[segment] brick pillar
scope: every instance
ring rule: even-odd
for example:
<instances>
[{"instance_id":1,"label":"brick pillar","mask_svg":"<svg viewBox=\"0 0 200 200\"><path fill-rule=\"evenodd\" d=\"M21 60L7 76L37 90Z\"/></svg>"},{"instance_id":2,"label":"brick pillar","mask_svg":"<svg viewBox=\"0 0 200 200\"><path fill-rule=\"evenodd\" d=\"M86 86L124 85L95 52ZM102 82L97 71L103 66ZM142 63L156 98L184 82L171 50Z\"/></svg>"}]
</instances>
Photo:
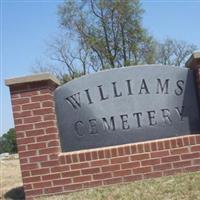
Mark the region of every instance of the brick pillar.
<instances>
[{"instance_id":1,"label":"brick pillar","mask_svg":"<svg viewBox=\"0 0 200 200\"><path fill-rule=\"evenodd\" d=\"M193 53L186 63L186 67L187 67L195 71L196 80L198 92L199 98L200 96L200 51L196 52L198 51L194 52Z\"/></svg>"},{"instance_id":2,"label":"brick pillar","mask_svg":"<svg viewBox=\"0 0 200 200\"><path fill-rule=\"evenodd\" d=\"M60 151L60 143L56 122L53 93L55 89L59 84L59 81L49 74L47 73L25 77L6 80L6 85L8 85L10 89L13 113L16 132L17 143L20 162L25 194L27 199L31 199L31 196L34 196L44 194L46 188L52 187L51 176L55 175L53 174L49 175L53 167L58 165L58 154Z\"/></svg>"}]
</instances>

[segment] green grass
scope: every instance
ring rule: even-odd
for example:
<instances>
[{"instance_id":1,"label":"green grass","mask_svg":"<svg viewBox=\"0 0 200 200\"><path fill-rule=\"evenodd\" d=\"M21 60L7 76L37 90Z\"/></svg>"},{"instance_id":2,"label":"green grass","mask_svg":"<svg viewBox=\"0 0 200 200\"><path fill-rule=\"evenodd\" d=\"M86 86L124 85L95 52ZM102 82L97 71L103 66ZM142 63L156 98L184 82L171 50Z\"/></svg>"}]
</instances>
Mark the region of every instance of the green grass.
<instances>
[{"instance_id":1,"label":"green grass","mask_svg":"<svg viewBox=\"0 0 200 200\"><path fill-rule=\"evenodd\" d=\"M37 200L200 200L200 171L195 173L191 173L183 174L175 176L164 177L155 179L139 181L127 184L122 185L122 184L115 185L113 186L96 188L92 189L88 189L84 191L71 193L65 195L46 197L42 197Z\"/></svg>"}]
</instances>

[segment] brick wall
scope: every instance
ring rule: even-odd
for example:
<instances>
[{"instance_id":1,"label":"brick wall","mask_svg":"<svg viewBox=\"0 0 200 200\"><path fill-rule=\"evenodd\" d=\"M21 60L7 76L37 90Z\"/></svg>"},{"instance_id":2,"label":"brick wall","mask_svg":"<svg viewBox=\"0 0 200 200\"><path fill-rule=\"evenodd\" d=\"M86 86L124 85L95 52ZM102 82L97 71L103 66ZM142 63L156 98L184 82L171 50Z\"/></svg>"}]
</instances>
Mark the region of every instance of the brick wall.
<instances>
[{"instance_id":1,"label":"brick wall","mask_svg":"<svg viewBox=\"0 0 200 200\"><path fill-rule=\"evenodd\" d=\"M88 150L84 150L67 153L61 153L60 144L56 121L54 105L53 93L58 84L51 79L47 80L35 80L31 82L27 81L23 83L8 84L10 88L12 102L13 114L15 123L19 156L26 199L32 199L37 196L54 194L79 190L92 187L121 183L150 178L172 175L177 173L200 170L200 134L191 135L173 138L117 146ZM198 78L197 82L200 87L200 78ZM200 69L197 73L200 74Z\"/></svg>"}]
</instances>

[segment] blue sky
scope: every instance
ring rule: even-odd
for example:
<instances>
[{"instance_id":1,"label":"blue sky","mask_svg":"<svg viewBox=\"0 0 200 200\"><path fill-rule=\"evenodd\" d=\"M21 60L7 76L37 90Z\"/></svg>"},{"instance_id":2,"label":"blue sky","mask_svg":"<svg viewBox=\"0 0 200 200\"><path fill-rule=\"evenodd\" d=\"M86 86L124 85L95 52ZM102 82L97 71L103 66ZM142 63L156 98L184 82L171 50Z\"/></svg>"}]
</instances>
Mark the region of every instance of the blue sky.
<instances>
[{"instance_id":1,"label":"blue sky","mask_svg":"<svg viewBox=\"0 0 200 200\"><path fill-rule=\"evenodd\" d=\"M1 69L0 73L1 77L0 84L1 84L0 97L0 135L6 132L9 128L14 127L10 99L9 89L4 84L4 79L20 76L28 75L32 73L31 69L36 59L41 57L45 51L45 42L52 36L59 32L57 12L57 6L63 1L50 0L46 1L32 0L21 1L13 0L1 0ZM199 24L200 14L200 0L187 0L183 1L174 0L176 1L168 0L169 1L161 0L158 1L154 0L145 1L142 1L142 5L145 11L143 18L143 24L154 37L161 41L168 37L180 40L184 40L190 43L196 44L200 50L200 28Z\"/></svg>"}]
</instances>

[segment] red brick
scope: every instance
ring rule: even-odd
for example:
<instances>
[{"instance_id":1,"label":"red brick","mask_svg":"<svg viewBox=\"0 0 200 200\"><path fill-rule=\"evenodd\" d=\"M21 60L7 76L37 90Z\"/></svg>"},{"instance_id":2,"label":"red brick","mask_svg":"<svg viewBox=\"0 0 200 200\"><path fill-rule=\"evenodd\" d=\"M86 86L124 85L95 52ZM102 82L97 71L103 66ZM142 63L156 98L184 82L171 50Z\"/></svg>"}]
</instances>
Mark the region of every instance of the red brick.
<instances>
[{"instance_id":1,"label":"red brick","mask_svg":"<svg viewBox=\"0 0 200 200\"><path fill-rule=\"evenodd\" d=\"M156 142L152 142L151 145L151 150L154 151L158 150L157 145L157 143Z\"/></svg>"},{"instance_id":2,"label":"red brick","mask_svg":"<svg viewBox=\"0 0 200 200\"><path fill-rule=\"evenodd\" d=\"M25 132L21 131L23 132L17 132L16 135L16 139L23 138L25 137Z\"/></svg>"},{"instance_id":3,"label":"red brick","mask_svg":"<svg viewBox=\"0 0 200 200\"><path fill-rule=\"evenodd\" d=\"M60 185L59 187L55 187L45 188L44 191L45 194L58 193L63 191L63 189Z\"/></svg>"},{"instance_id":4,"label":"red brick","mask_svg":"<svg viewBox=\"0 0 200 200\"><path fill-rule=\"evenodd\" d=\"M20 105L14 106L13 104L12 108L13 112L21 111L21 106Z\"/></svg>"},{"instance_id":5,"label":"red brick","mask_svg":"<svg viewBox=\"0 0 200 200\"><path fill-rule=\"evenodd\" d=\"M52 95L48 94L43 94L45 95L32 96L31 99L32 102L37 102L40 101L38 102L45 101L52 101Z\"/></svg>"},{"instance_id":6,"label":"red brick","mask_svg":"<svg viewBox=\"0 0 200 200\"><path fill-rule=\"evenodd\" d=\"M24 131L33 129L33 124L28 124L24 125L21 125L15 126L16 132L20 131Z\"/></svg>"},{"instance_id":7,"label":"red brick","mask_svg":"<svg viewBox=\"0 0 200 200\"><path fill-rule=\"evenodd\" d=\"M188 159L200 158L200 152L196 152L194 153L182 154L181 157L183 160Z\"/></svg>"},{"instance_id":8,"label":"red brick","mask_svg":"<svg viewBox=\"0 0 200 200\"><path fill-rule=\"evenodd\" d=\"M23 171L21 172L22 174L23 179L25 177L29 177L30 175L30 171Z\"/></svg>"},{"instance_id":9,"label":"red brick","mask_svg":"<svg viewBox=\"0 0 200 200\"><path fill-rule=\"evenodd\" d=\"M62 174L62 177L70 177L79 176L80 174L80 170L76 170L72 171L64 172Z\"/></svg>"},{"instance_id":10,"label":"red brick","mask_svg":"<svg viewBox=\"0 0 200 200\"><path fill-rule=\"evenodd\" d=\"M26 149L26 145L19 145L18 143L17 148L18 152L25 151Z\"/></svg>"},{"instance_id":11,"label":"red brick","mask_svg":"<svg viewBox=\"0 0 200 200\"><path fill-rule=\"evenodd\" d=\"M94 152L91 152L92 160L96 160L98 157L98 155L96 151L92 151Z\"/></svg>"},{"instance_id":12,"label":"red brick","mask_svg":"<svg viewBox=\"0 0 200 200\"><path fill-rule=\"evenodd\" d=\"M131 146L131 150L132 154L133 154L137 153L137 149L135 144Z\"/></svg>"},{"instance_id":13,"label":"red brick","mask_svg":"<svg viewBox=\"0 0 200 200\"><path fill-rule=\"evenodd\" d=\"M188 148L186 147L182 147L184 148L171 149L170 151L172 155L180 154L187 153L188 152Z\"/></svg>"},{"instance_id":14,"label":"red brick","mask_svg":"<svg viewBox=\"0 0 200 200\"><path fill-rule=\"evenodd\" d=\"M54 105L51 99L50 101L48 101L42 102L42 107L53 107Z\"/></svg>"},{"instance_id":15,"label":"red brick","mask_svg":"<svg viewBox=\"0 0 200 200\"><path fill-rule=\"evenodd\" d=\"M41 149L39 150L39 154L48 154L48 155L52 153L58 153L59 151L58 147L50 147L52 148L45 149Z\"/></svg>"},{"instance_id":16,"label":"red brick","mask_svg":"<svg viewBox=\"0 0 200 200\"><path fill-rule=\"evenodd\" d=\"M43 181L47 180L51 180L60 179L60 173L56 173L58 174L52 174L44 175L42 176L42 180L45 180Z\"/></svg>"},{"instance_id":17,"label":"red brick","mask_svg":"<svg viewBox=\"0 0 200 200\"><path fill-rule=\"evenodd\" d=\"M28 158L20 158L20 164L22 165L23 164L27 164L28 162Z\"/></svg>"},{"instance_id":18,"label":"red brick","mask_svg":"<svg viewBox=\"0 0 200 200\"><path fill-rule=\"evenodd\" d=\"M108 165L109 161L106 159L102 160L93 161L91 162L91 166L101 166Z\"/></svg>"},{"instance_id":19,"label":"red brick","mask_svg":"<svg viewBox=\"0 0 200 200\"><path fill-rule=\"evenodd\" d=\"M57 166L59 164L58 160L53 160L49 161L42 162L39 164L43 167L48 167Z\"/></svg>"},{"instance_id":20,"label":"red brick","mask_svg":"<svg viewBox=\"0 0 200 200\"><path fill-rule=\"evenodd\" d=\"M113 175L114 177L123 176L131 175L131 170L126 170L128 169L124 170L121 170L113 172Z\"/></svg>"},{"instance_id":21,"label":"red brick","mask_svg":"<svg viewBox=\"0 0 200 200\"><path fill-rule=\"evenodd\" d=\"M118 178L114 178L103 180L103 184L105 185L109 185L113 184L120 183L122 182L122 178L120 177L116 177Z\"/></svg>"},{"instance_id":22,"label":"red brick","mask_svg":"<svg viewBox=\"0 0 200 200\"><path fill-rule=\"evenodd\" d=\"M33 183L33 188L39 189L40 187L42 189L46 187L51 187L51 182L49 181L44 182L43 180L43 182L35 183Z\"/></svg>"},{"instance_id":23,"label":"red brick","mask_svg":"<svg viewBox=\"0 0 200 200\"><path fill-rule=\"evenodd\" d=\"M91 181L92 177L91 179L91 175L86 175L84 176L74 177L73 180L74 183L79 183L84 182Z\"/></svg>"},{"instance_id":24,"label":"red brick","mask_svg":"<svg viewBox=\"0 0 200 200\"><path fill-rule=\"evenodd\" d=\"M193 164L196 165L200 165L200 159L195 159L194 161L193 159Z\"/></svg>"},{"instance_id":25,"label":"red brick","mask_svg":"<svg viewBox=\"0 0 200 200\"><path fill-rule=\"evenodd\" d=\"M33 189L32 184L23 184L23 187L25 191L28 190L32 190Z\"/></svg>"},{"instance_id":26,"label":"red brick","mask_svg":"<svg viewBox=\"0 0 200 200\"><path fill-rule=\"evenodd\" d=\"M78 162L78 159L77 154L72 154L71 158L72 156L72 162L74 163Z\"/></svg>"},{"instance_id":27,"label":"red brick","mask_svg":"<svg viewBox=\"0 0 200 200\"><path fill-rule=\"evenodd\" d=\"M32 117L24 118L24 122L25 124L28 123L40 122L41 121L41 117L39 116L36 116Z\"/></svg>"},{"instance_id":28,"label":"red brick","mask_svg":"<svg viewBox=\"0 0 200 200\"><path fill-rule=\"evenodd\" d=\"M28 164L25 164L21 165L21 170L23 171L24 170L28 170L37 169L38 167L37 163L32 163Z\"/></svg>"},{"instance_id":29,"label":"red brick","mask_svg":"<svg viewBox=\"0 0 200 200\"><path fill-rule=\"evenodd\" d=\"M157 142L158 150L163 150L164 149L164 145L163 141L159 141Z\"/></svg>"},{"instance_id":30,"label":"red brick","mask_svg":"<svg viewBox=\"0 0 200 200\"><path fill-rule=\"evenodd\" d=\"M176 168L180 168L181 167L182 168L187 166L191 166L191 161L190 160L188 161L181 161L173 163L173 167Z\"/></svg>"},{"instance_id":31,"label":"red brick","mask_svg":"<svg viewBox=\"0 0 200 200\"><path fill-rule=\"evenodd\" d=\"M105 158L111 158L111 154L110 149L106 149L105 152Z\"/></svg>"},{"instance_id":32,"label":"red brick","mask_svg":"<svg viewBox=\"0 0 200 200\"><path fill-rule=\"evenodd\" d=\"M39 92L41 93L39 94L43 94L52 93L51 89L49 88L41 88Z\"/></svg>"},{"instance_id":33,"label":"red brick","mask_svg":"<svg viewBox=\"0 0 200 200\"><path fill-rule=\"evenodd\" d=\"M47 143L48 148L49 147L53 147L58 146L60 147L60 142L58 141L51 141Z\"/></svg>"},{"instance_id":34,"label":"red brick","mask_svg":"<svg viewBox=\"0 0 200 200\"><path fill-rule=\"evenodd\" d=\"M104 185L102 184L104 183L100 180L96 180L98 181L92 181L84 183L83 182L83 187L86 188L95 187Z\"/></svg>"},{"instance_id":35,"label":"red brick","mask_svg":"<svg viewBox=\"0 0 200 200\"><path fill-rule=\"evenodd\" d=\"M38 94L38 91L25 91L21 93L20 96L23 97L28 97L33 96Z\"/></svg>"},{"instance_id":36,"label":"red brick","mask_svg":"<svg viewBox=\"0 0 200 200\"><path fill-rule=\"evenodd\" d=\"M46 128L46 134L54 133L58 133L58 131L56 127L49 127L51 128Z\"/></svg>"},{"instance_id":37,"label":"red brick","mask_svg":"<svg viewBox=\"0 0 200 200\"><path fill-rule=\"evenodd\" d=\"M17 143L18 145L25 144L26 145L27 144L34 143L35 142L35 138L34 137L31 137L27 138L21 138L17 139Z\"/></svg>"},{"instance_id":38,"label":"red brick","mask_svg":"<svg viewBox=\"0 0 200 200\"><path fill-rule=\"evenodd\" d=\"M163 150L165 151L161 151L153 152L149 155L151 155L151 158L155 158L167 156L169 155L169 151L167 150Z\"/></svg>"},{"instance_id":39,"label":"red brick","mask_svg":"<svg viewBox=\"0 0 200 200\"><path fill-rule=\"evenodd\" d=\"M138 154L131 156L131 160L133 161L140 160L144 160L149 158L150 156L149 155L151 154L147 153L142 153L144 154Z\"/></svg>"},{"instance_id":40,"label":"red brick","mask_svg":"<svg viewBox=\"0 0 200 200\"><path fill-rule=\"evenodd\" d=\"M150 159L142 161L141 160L141 165L144 166L153 165L160 164L160 159L158 158L154 159Z\"/></svg>"},{"instance_id":41,"label":"red brick","mask_svg":"<svg viewBox=\"0 0 200 200\"><path fill-rule=\"evenodd\" d=\"M171 146L171 148L177 148L177 143L176 139L172 139L170 140Z\"/></svg>"},{"instance_id":42,"label":"red brick","mask_svg":"<svg viewBox=\"0 0 200 200\"><path fill-rule=\"evenodd\" d=\"M179 147L183 147L183 142L182 138L178 138L177 141L177 146Z\"/></svg>"},{"instance_id":43,"label":"red brick","mask_svg":"<svg viewBox=\"0 0 200 200\"><path fill-rule=\"evenodd\" d=\"M82 169L81 171L83 175L89 174L93 174L98 173L100 172L100 168L89 168L87 169Z\"/></svg>"},{"instance_id":44,"label":"red brick","mask_svg":"<svg viewBox=\"0 0 200 200\"><path fill-rule=\"evenodd\" d=\"M66 185L71 183L73 181L69 178L65 178L67 179L53 180L53 185L55 186L62 185Z\"/></svg>"},{"instance_id":45,"label":"red brick","mask_svg":"<svg viewBox=\"0 0 200 200\"><path fill-rule=\"evenodd\" d=\"M47 155L41 155L37 156L31 157L29 159L31 163L37 162L46 161L48 159Z\"/></svg>"},{"instance_id":46,"label":"red brick","mask_svg":"<svg viewBox=\"0 0 200 200\"><path fill-rule=\"evenodd\" d=\"M22 124L23 123L22 119L14 119L15 126L18 125Z\"/></svg>"},{"instance_id":47,"label":"red brick","mask_svg":"<svg viewBox=\"0 0 200 200\"><path fill-rule=\"evenodd\" d=\"M58 135L56 134L51 134L47 135L42 135L37 137L37 142L47 141L51 140L55 140L58 139Z\"/></svg>"},{"instance_id":48,"label":"red brick","mask_svg":"<svg viewBox=\"0 0 200 200\"><path fill-rule=\"evenodd\" d=\"M38 189L36 190L35 188L34 190L30 190L26 191L26 195L29 196L38 196L42 194L43 194L43 189Z\"/></svg>"},{"instance_id":49,"label":"red brick","mask_svg":"<svg viewBox=\"0 0 200 200\"><path fill-rule=\"evenodd\" d=\"M37 182L41 181L41 177L40 176L36 176L34 177L24 177L23 179L24 183L30 183Z\"/></svg>"},{"instance_id":50,"label":"red brick","mask_svg":"<svg viewBox=\"0 0 200 200\"><path fill-rule=\"evenodd\" d=\"M42 142L44 143L40 143L30 144L28 146L28 150L30 150L41 149L46 148L46 143Z\"/></svg>"},{"instance_id":51,"label":"red brick","mask_svg":"<svg viewBox=\"0 0 200 200\"><path fill-rule=\"evenodd\" d=\"M129 157L127 156L125 156L123 157L112 158L111 160L111 164L114 164L128 162L129 161Z\"/></svg>"},{"instance_id":52,"label":"red brick","mask_svg":"<svg viewBox=\"0 0 200 200\"><path fill-rule=\"evenodd\" d=\"M128 155L131 153L130 146L127 146L123 149L125 150L125 154Z\"/></svg>"},{"instance_id":53,"label":"red brick","mask_svg":"<svg viewBox=\"0 0 200 200\"><path fill-rule=\"evenodd\" d=\"M66 163L68 164L72 163L72 157L69 153L69 155L66 155Z\"/></svg>"},{"instance_id":54,"label":"red brick","mask_svg":"<svg viewBox=\"0 0 200 200\"><path fill-rule=\"evenodd\" d=\"M64 186L64 190L71 191L75 190L79 190L83 188L83 185L79 183L77 184L72 184Z\"/></svg>"},{"instance_id":55,"label":"red brick","mask_svg":"<svg viewBox=\"0 0 200 200\"><path fill-rule=\"evenodd\" d=\"M59 166L51 167L51 173L62 172L66 172L70 170L69 166L63 165L65 166Z\"/></svg>"},{"instance_id":56,"label":"red brick","mask_svg":"<svg viewBox=\"0 0 200 200\"><path fill-rule=\"evenodd\" d=\"M21 158L33 156L36 156L36 151L34 150L30 151L19 152L19 157Z\"/></svg>"},{"instance_id":57,"label":"red brick","mask_svg":"<svg viewBox=\"0 0 200 200\"><path fill-rule=\"evenodd\" d=\"M162 172L154 172L150 173L144 174L144 178L154 178L161 177L162 176Z\"/></svg>"},{"instance_id":58,"label":"red brick","mask_svg":"<svg viewBox=\"0 0 200 200\"><path fill-rule=\"evenodd\" d=\"M85 155L86 161L90 161L91 159L91 152L86 152Z\"/></svg>"},{"instance_id":59,"label":"red brick","mask_svg":"<svg viewBox=\"0 0 200 200\"><path fill-rule=\"evenodd\" d=\"M81 153L80 152L79 157L80 162L82 162L86 161L85 157L85 153Z\"/></svg>"},{"instance_id":60,"label":"red brick","mask_svg":"<svg viewBox=\"0 0 200 200\"><path fill-rule=\"evenodd\" d=\"M110 178L112 177L111 173L107 172L105 173L101 173L93 175L93 179L96 180L100 180Z\"/></svg>"},{"instance_id":61,"label":"red brick","mask_svg":"<svg viewBox=\"0 0 200 200\"><path fill-rule=\"evenodd\" d=\"M189 139L189 141L190 145L194 145L195 143L195 137L194 136L190 136Z\"/></svg>"},{"instance_id":62,"label":"red brick","mask_svg":"<svg viewBox=\"0 0 200 200\"><path fill-rule=\"evenodd\" d=\"M114 164L116 165L110 165L102 167L102 172L109 172L112 171L110 172L115 171L120 169L120 165L118 164Z\"/></svg>"},{"instance_id":63,"label":"red brick","mask_svg":"<svg viewBox=\"0 0 200 200\"><path fill-rule=\"evenodd\" d=\"M151 172L151 167L149 166L145 166L147 167L142 167L134 168L133 171L134 174L138 174Z\"/></svg>"},{"instance_id":64,"label":"red brick","mask_svg":"<svg viewBox=\"0 0 200 200\"><path fill-rule=\"evenodd\" d=\"M104 157L104 151L103 150L99 150L98 153L98 157L99 159L103 159ZM87 156L87 154L85 155ZM87 161L87 157L86 158Z\"/></svg>"},{"instance_id":65,"label":"red brick","mask_svg":"<svg viewBox=\"0 0 200 200\"><path fill-rule=\"evenodd\" d=\"M40 103L28 103L30 104L26 104L22 105L22 110L32 110L40 108Z\"/></svg>"},{"instance_id":66,"label":"red brick","mask_svg":"<svg viewBox=\"0 0 200 200\"><path fill-rule=\"evenodd\" d=\"M45 108L41 109L33 110L33 114L36 115L43 115L53 113L53 109L51 108Z\"/></svg>"},{"instance_id":67,"label":"red brick","mask_svg":"<svg viewBox=\"0 0 200 200\"><path fill-rule=\"evenodd\" d=\"M170 169L172 170L167 170L163 172L163 174L164 176L175 175L182 172L182 169Z\"/></svg>"},{"instance_id":68,"label":"red brick","mask_svg":"<svg viewBox=\"0 0 200 200\"><path fill-rule=\"evenodd\" d=\"M46 121L48 122L43 122L35 123L35 128L43 128L51 126L54 126L55 124L55 122L53 121Z\"/></svg>"},{"instance_id":69,"label":"red brick","mask_svg":"<svg viewBox=\"0 0 200 200\"><path fill-rule=\"evenodd\" d=\"M119 147L118 150L118 154L119 156L123 156L125 154L124 149L124 147Z\"/></svg>"},{"instance_id":70,"label":"red brick","mask_svg":"<svg viewBox=\"0 0 200 200\"><path fill-rule=\"evenodd\" d=\"M151 148L149 143L144 143L144 151L146 152L150 152L150 150Z\"/></svg>"},{"instance_id":71,"label":"red brick","mask_svg":"<svg viewBox=\"0 0 200 200\"><path fill-rule=\"evenodd\" d=\"M132 175L130 176L126 176L123 178L124 182L128 182L132 181L141 180L142 179L142 175Z\"/></svg>"},{"instance_id":72,"label":"red brick","mask_svg":"<svg viewBox=\"0 0 200 200\"><path fill-rule=\"evenodd\" d=\"M116 157L118 154L117 153L117 149L116 148L112 148L111 151L111 153L112 157Z\"/></svg>"},{"instance_id":73,"label":"red brick","mask_svg":"<svg viewBox=\"0 0 200 200\"><path fill-rule=\"evenodd\" d=\"M87 168L89 167L89 163L88 162L86 163L87 162L83 163L71 164L71 168L72 170L76 169L80 169Z\"/></svg>"},{"instance_id":74,"label":"red brick","mask_svg":"<svg viewBox=\"0 0 200 200\"><path fill-rule=\"evenodd\" d=\"M192 152L196 152L196 151L200 152L200 145L195 145L197 146L192 146L191 149Z\"/></svg>"},{"instance_id":75,"label":"red brick","mask_svg":"<svg viewBox=\"0 0 200 200\"><path fill-rule=\"evenodd\" d=\"M23 104L31 102L30 101L30 99L28 98L20 98L18 99L12 99L12 105L19 105Z\"/></svg>"},{"instance_id":76,"label":"red brick","mask_svg":"<svg viewBox=\"0 0 200 200\"><path fill-rule=\"evenodd\" d=\"M196 138L196 144L200 144L200 135L197 135Z\"/></svg>"},{"instance_id":77,"label":"red brick","mask_svg":"<svg viewBox=\"0 0 200 200\"><path fill-rule=\"evenodd\" d=\"M144 151L144 144L138 144L137 147L137 152L139 153L143 153Z\"/></svg>"},{"instance_id":78,"label":"red brick","mask_svg":"<svg viewBox=\"0 0 200 200\"><path fill-rule=\"evenodd\" d=\"M43 135L44 134L44 130L42 129L36 129L38 130L34 130L26 131L26 136L29 137Z\"/></svg>"},{"instance_id":79,"label":"red brick","mask_svg":"<svg viewBox=\"0 0 200 200\"><path fill-rule=\"evenodd\" d=\"M164 143L164 149L170 149L170 144L169 140L165 140Z\"/></svg>"},{"instance_id":80,"label":"red brick","mask_svg":"<svg viewBox=\"0 0 200 200\"><path fill-rule=\"evenodd\" d=\"M179 161L180 159L181 158L177 155L173 156L169 156L162 158L161 157L161 162L164 163L176 161Z\"/></svg>"},{"instance_id":81,"label":"red brick","mask_svg":"<svg viewBox=\"0 0 200 200\"><path fill-rule=\"evenodd\" d=\"M170 163L165 163L167 164L162 164L153 166L153 170L156 171L160 171L170 169L172 168L172 164Z\"/></svg>"},{"instance_id":82,"label":"red brick","mask_svg":"<svg viewBox=\"0 0 200 200\"><path fill-rule=\"evenodd\" d=\"M190 145L189 144L189 138L188 137L184 137L183 140L184 146Z\"/></svg>"},{"instance_id":83,"label":"red brick","mask_svg":"<svg viewBox=\"0 0 200 200\"><path fill-rule=\"evenodd\" d=\"M44 120L45 121L52 120L56 120L56 116L53 114L49 114L51 115L45 115L43 116Z\"/></svg>"},{"instance_id":84,"label":"red brick","mask_svg":"<svg viewBox=\"0 0 200 200\"><path fill-rule=\"evenodd\" d=\"M188 167L184 168L184 171L187 172L193 172L200 171L200 166L190 166L192 167Z\"/></svg>"},{"instance_id":85,"label":"red brick","mask_svg":"<svg viewBox=\"0 0 200 200\"><path fill-rule=\"evenodd\" d=\"M31 171L31 175L33 176L38 175L42 175L50 173L50 172L49 168L39 168L41 169L36 169Z\"/></svg>"},{"instance_id":86,"label":"red brick","mask_svg":"<svg viewBox=\"0 0 200 200\"><path fill-rule=\"evenodd\" d=\"M133 162L125 163L121 164L122 169L136 168L140 166L140 163L136 161L137 162Z\"/></svg>"},{"instance_id":87,"label":"red brick","mask_svg":"<svg viewBox=\"0 0 200 200\"><path fill-rule=\"evenodd\" d=\"M20 98L20 94L11 94L11 98L13 99L18 98Z\"/></svg>"}]
</instances>

